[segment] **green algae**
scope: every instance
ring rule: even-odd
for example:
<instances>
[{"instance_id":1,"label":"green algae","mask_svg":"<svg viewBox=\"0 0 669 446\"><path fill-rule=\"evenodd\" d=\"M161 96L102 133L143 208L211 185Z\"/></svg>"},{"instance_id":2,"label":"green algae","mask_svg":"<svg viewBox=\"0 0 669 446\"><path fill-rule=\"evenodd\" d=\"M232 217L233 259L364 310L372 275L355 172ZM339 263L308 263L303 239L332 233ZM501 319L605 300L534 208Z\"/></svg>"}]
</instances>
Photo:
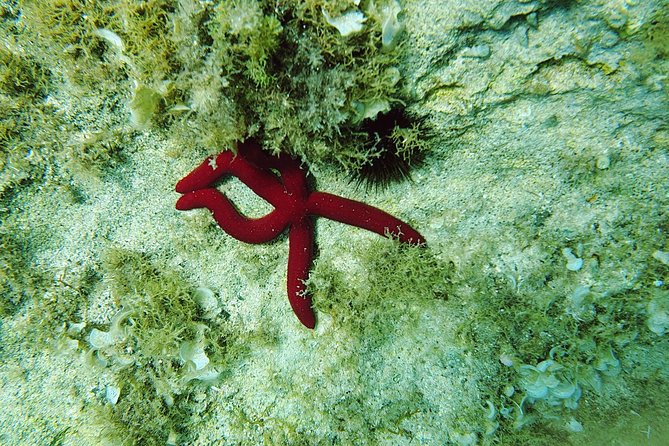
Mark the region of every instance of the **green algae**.
<instances>
[{"instance_id":1,"label":"green algae","mask_svg":"<svg viewBox=\"0 0 669 446\"><path fill-rule=\"evenodd\" d=\"M368 245L362 245L353 251L357 261L368 270L357 273L363 276L352 276L345 270L336 267L331 258L327 261L317 261L308 281L308 289L314 297L314 306L317 311L332 318L334 325L362 337L373 339L383 339L387 337L384 331L392 332L397 329L396 324L400 325L405 329L410 329L424 311L430 311L432 301L446 299L450 273L447 265L434 257L430 250L423 247L406 246L397 241L376 241Z\"/></svg>"}]
</instances>

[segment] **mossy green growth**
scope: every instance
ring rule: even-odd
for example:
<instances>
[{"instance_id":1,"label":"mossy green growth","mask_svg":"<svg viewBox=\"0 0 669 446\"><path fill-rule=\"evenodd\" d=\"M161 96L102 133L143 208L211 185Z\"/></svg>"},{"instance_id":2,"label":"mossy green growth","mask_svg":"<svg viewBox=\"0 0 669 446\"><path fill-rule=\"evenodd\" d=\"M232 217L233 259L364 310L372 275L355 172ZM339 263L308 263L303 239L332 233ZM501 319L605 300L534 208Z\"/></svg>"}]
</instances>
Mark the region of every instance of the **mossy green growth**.
<instances>
[{"instance_id":1,"label":"mossy green growth","mask_svg":"<svg viewBox=\"0 0 669 446\"><path fill-rule=\"evenodd\" d=\"M420 124L412 124L411 126L404 128L398 126L393 129L391 135L396 150L395 155L402 159L404 161L409 162L419 156L427 152L427 141L423 139L424 135L424 132L421 128Z\"/></svg>"},{"instance_id":2,"label":"mossy green growth","mask_svg":"<svg viewBox=\"0 0 669 446\"><path fill-rule=\"evenodd\" d=\"M68 155L65 165L69 173L76 177L84 175L102 176L106 171L121 162L123 158L123 150L124 144L128 142L130 136L125 132L118 129L106 129L104 130L84 133L74 142L68 146Z\"/></svg>"},{"instance_id":3,"label":"mossy green growth","mask_svg":"<svg viewBox=\"0 0 669 446\"><path fill-rule=\"evenodd\" d=\"M171 433L183 441L194 433L199 414L206 407L204 396L205 389L220 378L231 361L245 351L245 347L233 341L238 335L226 320L224 312L216 317L206 314L196 301L194 288L175 271L141 253L112 247L105 255L103 262L104 276L117 303L122 308L108 327L101 327L90 332L89 342L91 346L88 356L93 364L103 365L113 372L120 388L120 398L111 408L101 411L115 427L107 433L124 444L153 445L164 445ZM202 351L196 362L206 357L206 364L191 362L188 356L193 349ZM193 401L197 394L201 404Z\"/></svg>"},{"instance_id":4,"label":"mossy green growth","mask_svg":"<svg viewBox=\"0 0 669 446\"><path fill-rule=\"evenodd\" d=\"M110 3L115 12L114 21L110 23L109 29L118 33L123 40L127 52L137 70L138 80L149 84L153 81L160 81L168 78L181 69L180 64L176 56L177 48L175 41L171 37L174 20L175 3L168 0L154 0L139 2L132 0L121 0Z\"/></svg>"},{"instance_id":5,"label":"mossy green growth","mask_svg":"<svg viewBox=\"0 0 669 446\"><path fill-rule=\"evenodd\" d=\"M434 256L428 248L403 244L398 241L379 239L353 251L354 261L360 263L360 267L343 269L331 259L317 261L307 282L309 291L313 294L314 305L317 310L332 317L335 327L360 335L382 338L384 333L415 324L429 306L437 300L446 299L449 285L449 269L447 264Z\"/></svg>"},{"instance_id":6,"label":"mossy green growth","mask_svg":"<svg viewBox=\"0 0 669 446\"><path fill-rule=\"evenodd\" d=\"M110 96L110 90L117 98L114 72L102 61L104 48L94 33L96 25L105 26L110 16L101 2L53 1L37 2L22 1L11 4L13 15L0 19L0 34L9 36L0 50L0 196L5 192L18 191L17 185L27 186L33 178L41 178L48 172L53 180L57 175L78 177L81 173L98 175L118 160L123 137L117 118L104 113L104 107L113 108L115 99L95 103L103 108L92 114L89 108L97 96ZM85 99L71 99L77 105L64 112L63 103L72 95L82 94ZM77 91L77 79L82 72L90 83L84 82L85 92ZM63 76L69 79L68 87L57 91L63 84ZM56 179L61 184L74 183L68 180ZM63 20L54 23L55 17Z\"/></svg>"},{"instance_id":7,"label":"mossy green growth","mask_svg":"<svg viewBox=\"0 0 669 446\"><path fill-rule=\"evenodd\" d=\"M48 86L50 73L38 63L23 55L13 52L6 48L0 48L0 92L15 97L19 96L40 97L44 95Z\"/></svg>"},{"instance_id":8,"label":"mossy green growth","mask_svg":"<svg viewBox=\"0 0 669 446\"><path fill-rule=\"evenodd\" d=\"M50 80L50 72L32 58L12 47L0 48L0 196L8 188L32 177L34 167L28 156L36 148L37 144L29 144L31 137L51 129L50 123L58 119L50 116L49 107L43 104L43 98L46 94Z\"/></svg>"},{"instance_id":9,"label":"mossy green growth","mask_svg":"<svg viewBox=\"0 0 669 446\"><path fill-rule=\"evenodd\" d=\"M93 96L92 92L108 97L110 105L125 97L129 105L131 122L140 129L145 129L151 121L162 124L171 118L167 114L157 113L159 105L173 106L177 101L182 104L183 100L173 81L182 70L176 56L178 39L173 36L175 26L174 3L166 0L154 0L143 2L120 0L104 0L93 2L74 0L47 0L43 2L20 0L18 4L20 23L23 28L19 41L25 41L30 53L67 81L70 92ZM99 126L92 131L103 131L108 130Z\"/></svg>"},{"instance_id":10,"label":"mossy green growth","mask_svg":"<svg viewBox=\"0 0 669 446\"><path fill-rule=\"evenodd\" d=\"M260 3L251 1L241 1L237 2L221 2L216 8L216 15L211 27L213 38L220 40L229 37L229 47L225 48L221 47L222 53L231 62L237 65L237 70L244 70L249 78L261 87L267 87L271 80L271 75L267 70L267 64L270 58L279 46L282 27L276 16L263 14ZM231 66L225 69L232 71Z\"/></svg>"},{"instance_id":11,"label":"mossy green growth","mask_svg":"<svg viewBox=\"0 0 669 446\"><path fill-rule=\"evenodd\" d=\"M401 79L396 68L401 54L400 47L382 48L381 38L382 18L370 1L356 6L346 1L327 2L315 1L286 1L280 5L264 0L240 0L219 3L208 26L212 41L207 64L220 70L221 83L212 83L210 95L202 95L203 99L213 97L220 92L222 82L226 97L233 99L240 118L236 121L245 123L247 136L259 138L265 147L275 152L286 151L314 163L337 162L346 170L356 170L376 154L363 144L369 136L356 130L364 104L382 104L387 107L406 102L407 98L400 88ZM339 17L352 8L368 16L360 31L344 36L325 17ZM202 103L194 102L194 110L203 109ZM226 145L232 141L220 141Z\"/></svg>"},{"instance_id":12,"label":"mossy green growth","mask_svg":"<svg viewBox=\"0 0 669 446\"><path fill-rule=\"evenodd\" d=\"M165 0L154 0L143 2L138 2L127 0L115 0L90 2L79 0L47 0L43 1L21 0L18 6L23 12L28 29L52 48L58 49L59 57L66 57L61 61L61 68L74 80L82 85L91 86L101 80L95 76L102 73L99 62L103 60L107 45L97 32L101 29L110 30L122 38L124 46L124 54L130 64L128 68L133 78L143 82L163 79L178 68L174 55L176 51L174 42L169 38L171 22L170 17L174 7L172 3Z\"/></svg>"},{"instance_id":13,"label":"mossy green growth","mask_svg":"<svg viewBox=\"0 0 669 446\"><path fill-rule=\"evenodd\" d=\"M659 6L657 10L651 19L647 21L640 31L643 40L647 46L648 50L652 52L655 56L666 60L669 56L669 13L666 8Z\"/></svg>"},{"instance_id":14,"label":"mossy green growth","mask_svg":"<svg viewBox=\"0 0 669 446\"><path fill-rule=\"evenodd\" d=\"M24 31L29 33L35 55L49 64L58 65L61 72L66 73L73 79L81 80L85 79L92 84L100 81L99 77L95 80L91 70L101 54L103 48L99 40L93 36L96 29L106 27L113 16L109 2L89 2L81 0L47 0L43 1L25 0L20 0L17 2L20 12L20 24L25 27Z\"/></svg>"},{"instance_id":15,"label":"mossy green growth","mask_svg":"<svg viewBox=\"0 0 669 446\"><path fill-rule=\"evenodd\" d=\"M378 156L382 149L369 142L374 137L360 130L361 119L373 119L377 113L405 105L412 99L408 89L403 88L400 66L404 49L398 37L401 27L397 19L400 6L396 0L364 1L357 4L343 0L327 2L321 0L276 2L268 0L244 0L209 2L182 2L178 7L166 0L139 2L127 0L104 0L97 2L74 0L19 0L16 10L30 55L83 91L101 91L109 97L126 97L135 127L144 130L150 123L171 128L184 150L191 150L199 144L213 152L248 137L258 138L264 147L276 153L283 151L315 164L336 162L346 171L356 170ZM344 34L333 24L352 15L363 18L359 31ZM387 45L389 22L393 22L392 45ZM18 78L19 87L26 82Z\"/></svg>"},{"instance_id":16,"label":"mossy green growth","mask_svg":"<svg viewBox=\"0 0 669 446\"><path fill-rule=\"evenodd\" d=\"M157 360L178 358L179 343L195 338L200 328L197 305L192 296L192 288L175 272L162 269L155 265L145 256L134 251L112 248L106 252L103 263L106 278L108 278L112 294L118 302L125 310L129 310L132 320L130 331L136 346L142 355Z\"/></svg>"},{"instance_id":17,"label":"mossy green growth","mask_svg":"<svg viewBox=\"0 0 669 446\"><path fill-rule=\"evenodd\" d=\"M29 241L14 234L4 232L10 229L4 226L0 228L0 318L10 315L29 298L37 295L47 282L46 275L40 274L30 262L30 251L28 247Z\"/></svg>"},{"instance_id":18,"label":"mossy green growth","mask_svg":"<svg viewBox=\"0 0 669 446\"><path fill-rule=\"evenodd\" d=\"M179 346L181 342L194 338L199 330L198 312L196 304L190 295L191 290L187 283L174 272L162 269L145 256L134 251L112 248L105 254L103 266L112 294L123 309L110 328L110 332L121 333L114 344L91 353L94 363L98 359L116 369L122 397L106 414L114 426L113 435L122 438L126 444L165 444L170 430L181 430L188 417L189 409L179 394L189 392L179 382Z\"/></svg>"}]
</instances>

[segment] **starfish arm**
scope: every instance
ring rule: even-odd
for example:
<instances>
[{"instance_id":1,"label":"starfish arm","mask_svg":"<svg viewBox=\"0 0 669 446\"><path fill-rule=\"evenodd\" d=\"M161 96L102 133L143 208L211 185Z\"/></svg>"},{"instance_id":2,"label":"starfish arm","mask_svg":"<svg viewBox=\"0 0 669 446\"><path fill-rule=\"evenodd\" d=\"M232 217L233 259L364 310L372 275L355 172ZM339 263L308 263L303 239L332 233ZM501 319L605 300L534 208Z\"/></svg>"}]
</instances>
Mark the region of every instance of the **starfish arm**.
<instances>
[{"instance_id":1,"label":"starfish arm","mask_svg":"<svg viewBox=\"0 0 669 446\"><path fill-rule=\"evenodd\" d=\"M288 224L289 216L277 208L266 216L256 219L250 219L239 213L227 197L214 188L207 188L189 192L180 197L176 204L176 210L189 210L199 208L206 208L211 211L215 220L224 231L238 240L248 243L256 244L271 241L283 232Z\"/></svg>"},{"instance_id":2,"label":"starfish arm","mask_svg":"<svg viewBox=\"0 0 669 446\"><path fill-rule=\"evenodd\" d=\"M426 242L422 235L409 225L393 216L379 209L357 201L322 192L311 192L307 202L307 212L310 214L325 217L343 223L359 227L384 236L390 235L398 238L401 242L418 245L425 245Z\"/></svg>"},{"instance_id":3,"label":"starfish arm","mask_svg":"<svg viewBox=\"0 0 669 446\"><path fill-rule=\"evenodd\" d=\"M279 165L283 165L284 163L292 161L291 157L287 157L283 154L275 156L263 150L257 142L257 141L250 139L238 144L238 150L243 156L247 160L254 165L262 169L280 169Z\"/></svg>"},{"instance_id":4,"label":"starfish arm","mask_svg":"<svg viewBox=\"0 0 669 446\"><path fill-rule=\"evenodd\" d=\"M285 194L284 187L276 176L272 174L269 170L258 167L246 160L243 153L235 154L231 151L225 151L214 157L210 157L176 184L176 191L182 194L210 187L224 175L232 175L238 178L258 195L276 207L282 200Z\"/></svg>"},{"instance_id":5,"label":"starfish arm","mask_svg":"<svg viewBox=\"0 0 669 446\"><path fill-rule=\"evenodd\" d=\"M289 301L294 312L302 324L308 328L314 329L316 321L314 312L312 308L312 299L306 292L306 286L304 282L308 277L311 266L313 255L313 225L310 218L307 216L298 223L292 225L289 231L289 253L287 275L287 288Z\"/></svg>"},{"instance_id":6,"label":"starfish arm","mask_svg":"<svg viewBox=\"0 0 669 446\"><path fill-rule=\"evenodd\" d=\"M240 144L239 151L247 160L259 168L267 170L272 169L278 170L282 182L287 192L293 199L297 200L306 201L308 194L308 189L306 176L306 172L300 167L300 163L296 160L291 158L288 154L282 153L278 156L273 156L268 153L263 151L256 141L250 140Z\"/></svg>"},{"instance_id":7,"label":"starfish arm","mask_svg":"<svg viewBox=\"0 0 669 446\"><path fill-rule=\"evenodd\" d=\"M264 199L277 209L285 201L286 192L284 187L279 179L269 170L262 169L252 164L242 157L242 152L236 157L231 166L231 173L250 188L254 193Z\"/></svg>"},{"instance_id":8,"label":"starfish arm","mask_svg":"<svg viewBox=\"0 0 669 446\"><path fill-rule=\"evenodd\" d=\"M209 187L215 182L223 176L230 173L229 167L234 157L233 151L225 151L214 157L208 157L198 166L176 184L176 192L184 194L185 193Z\"/></svg>"}]
</instances>

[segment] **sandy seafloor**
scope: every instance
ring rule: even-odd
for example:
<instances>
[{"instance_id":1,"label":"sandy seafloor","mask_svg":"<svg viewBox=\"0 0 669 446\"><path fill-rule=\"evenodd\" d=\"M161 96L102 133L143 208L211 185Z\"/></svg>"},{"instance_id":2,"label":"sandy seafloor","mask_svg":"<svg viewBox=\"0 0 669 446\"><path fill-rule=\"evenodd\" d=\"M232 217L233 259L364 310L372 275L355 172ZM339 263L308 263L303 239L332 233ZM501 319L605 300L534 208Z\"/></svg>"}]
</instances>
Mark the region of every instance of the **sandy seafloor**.
<instances>
[{"instance_id":1,"label":"sandy seafloor","mask_svg":"<svg viewBox=\"0 0 669 446\"><path fill-rule=\"evenodd\" d=\"M174 157L179 148L169 133L153 127L133 133L127 140L122 162L100 177L79 176L77 187L84 200L73 200L55 173L30 184L3 186L3 235L20 230L31 242L31 262L61 285L87 269L99 270L101 256L110 246L136 251L177 271L190 286L210 288L229 317L248 334L262 329L273 332L273 343L255 343L214 385L174 384L189 395L194 406L187 433L171 441L190 445L279 444L461 445L498 444L669 445L669 344L669 252L667 213L669 198L669 55L650 25L654 19L667 32L667 2L626 0L571 2L426 0L402 2L406 37L412 49L401 70L418 100L412 105L428 117L432 130L427 159L411 173L413 180L381 190L354 189L343 174L323 166L317 173L318 189L370 203L412 223L423 234L434 257L449 265L449 298L407 307L408 322L388 323L382 314L369 320L391 326L380 339L357 339L326 314L313 332L299 325L285 297L286 238L264 246L243 246L212 225L206 211L176 212L174 183L203 160L200 152ZM62 324L86 322L82 337L69 344L66 331L40 335L51 343L29 345L27 336L45 315L42 301L53 288L31 297L0 323L0 445L55 445L118 444L96 407L110 406L107 389L120 389L119 405L127 395L112 368L94 367L86 357L90 327L104 330L119 309L103 276L90 290L76 320L61 320ZM566 368L553 373L538 366L550 353L540 350L520 364L507 340L520 338L520 333L500 333L494 323L543 309L557 319L568 320L576 338L584 332L598 340L597 348L579 355L560 354L576 340L555 338L550 326L528 328L527 338L546 336L557 349L553 360ZM365 267L349 247L373 244L378 236L321 218L316 222L319 260L336 266L354 278L366 276ZM99 114L89 122L130 120L127 107L104 107L105 98L70 93L64 82L48 98L65 120L81 119L81 110ZM236 182L228 190L242 208L259 210L263 205ZM497 320L485 312L502 294L507 303ZM528 418L519 419L515 403L522 401ZM579 372L587 369L600 385L593 385ZM363 287L364 279L343 281L350 287ZM542 301L533 306L526 300L534 294ZM636 316L615 318L616 311Z\"/></svg>"}]
</instances>

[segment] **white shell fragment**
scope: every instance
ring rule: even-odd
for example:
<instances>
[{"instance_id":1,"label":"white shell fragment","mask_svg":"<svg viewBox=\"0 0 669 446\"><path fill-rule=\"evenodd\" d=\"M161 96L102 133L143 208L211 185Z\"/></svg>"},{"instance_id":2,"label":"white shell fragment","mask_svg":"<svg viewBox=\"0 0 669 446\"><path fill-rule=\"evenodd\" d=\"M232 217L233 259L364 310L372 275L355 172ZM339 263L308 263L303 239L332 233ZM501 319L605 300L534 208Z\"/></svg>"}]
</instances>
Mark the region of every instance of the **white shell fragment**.
<instances>
[{"instance_id":1,"label":"white shell fragment","mask_svg":"<svg viewBox=\"0 0 669 446\"><path fill-rule=\"evenodd\" d=\"M669 332L669 293L662 293L653 298L647 305L647 310L648 316L647 323L648 329L657 335L661 336L668 332Z\"/></svg>"},{"instance_id":2,"label":"white shell fragment","mask_svg":"<svg viewBox=\"0 0 669 446\"><path fill-rule=\"evenodd\" d=\"M661 250L657 250L653 252L652 257L657 260L666 265L669 265L669 252L659 251Z\"/></svg>"},{"instance_id":3,"label":"white shell fragment","mask_svg":"<svg viewBox=\"0 0 669 446\"><path fill-rule=\"evenodd\" d=\"M322 12L328 24L332 25L339 31L342 36L346 36L358 32L363 29L363 24L366 20L364 14L358 10L350 10L337 17L332 17L322 8Z\"/></svg>"},{"instance_id":4,"label":"white shell fragment","mask_svg":"<svg viewBox=\"0 0 669 446\"><path fill-rule=\"evenodd\" d=\"M564 248L562 251L563 256L567 259L567 263L566 268L570 271L577 271L581 269L583 265L583 259L579 258L573 254L571 248Z\"/></svg>"},{"instance_id":5,"label":"white shell fragment","mask_svg":"<svg viewBox=\"0 0 669 446\"><path fill-rule=\"evenodd\" d=\"M117 402L120 396L120 388L118 387L110 385L106 387L105 398L111 405L115 405Z\"/></svg>"},{"instance_id":6,"label":"white shell fragment","mask_svg":"<svg viewBox=\"0 0 669 446\"><path fill-rule=\"evenodd\" d=\"M571 432L578 433L583 432L584 430L582 423L581 423L575 419L576 418L571 417L566 424L567 429Z\"/></svg>"},{"instance_id":7,"label":"white shell fragment","mask_svg":"<svg viewBox=\"0 0 669 446\"><path fill-rule=\"evenodd\" d=\"M119 51L122 52L125 50L124 44L120 36L116 33L108 29L102 28L97 28L93 33L97 36L105 40Z\"/></svg>"},{"instance_id":8,"label":"white shell fragment","mask_svg":"<svg viewBox=\"0 0 669 446\"><path fill-rule=\"evenodd\" d=\"M216 381L220 377L221 373L215 369L210 367L197 371L193 371L186 374L183 378L184 382L188 382L193 380L197 380L204 383L212 383Z\"/></svg>"},{"instance_id":9,"label":"white shell fragment","mask_svg":"<svg viewBox=\"0 0 669 446\"><path fill-rule=\"evenodd\" d=\"M490 56L491 52L490 46L485 44L483 44L465 48L461 53L463 57L476 58L486 58Z\"/></svg>"},{"instance_id":10,"label":"white shell fragment","mask_svg":"<svg viewBox=\"0 0 669 446\"><path fill-rule=\"evenodd\" d=\"M200 287L195 290L194 295L194 299L202 311L204 319L211 319L218 315L221 311L218 300L215 295L215 294L211 289L204 287Z\"/></svg>"},{"instance_id":11,"label":"white shell fragment","mask_svg":"<svg viewBox=\"0 0 669 446\"><path fill-rule=\"evenodd\" d=\"M86 325L86 323L84 322L77 323L69 322L68 325L67 333L70 335L76 335L82 332Z\"/></svg>"},{"instance_id":12,"label":"white shell fragment","mask_svg":"<svg viewBox=\"0 0 669 446\"><path fill-rule=\"evenodd\" d=\"M186 341L181 344L180 349L180 358L185 362L190 362L195 366L195 370L201 370L209 364L209 359L206 354L202 345L191 342Z\"/></svg>"},{"instance_id":13,"label":"white shell fragment","mask_svg":"<svg viewBox=\"0 0 669 446\"><path fill-rule=\"evenodd\" d=\"M648 318L647 325L650 331L660 336L664 335L669 329L669 314L666 312L658 312L653 314Z\"/></svg>"},{"instance_id":14,"label":"white shell fragment","mask_svg":"<svg viewBox=\"0 0 669 446\"><path fill-rule=\"evenodd\" d=\"M377 99L366 102L356 101L355 100L352 104L357 114L357 118L360 122L365 119L374 118L380 113L384 113L390 110L391 107L389 102L384 99Z\"/></svg>"},{"instance_id":15,"label":"white shell fragment","mask_svg":"<svg viewBox=\"0 0 669 446\"><path fill-rule=\"evenodd\" d=\"M166 446L176 446L178 441L178 437L176 432L174 431L170 431L166 444Z\"/></svg>"},{"instance_id":16,"label":"white shell fragment","mask_svg":"<svg viewBox=\"0 0 669 446\"><path fill-rule=\"evenodd\" d=\"M382 23L382 44L384 48L392 48L396 42L398 37L402 30L403 26L398 19L398 15L401 11L401 6L397 0L393 0L381 10L384 17Z\"/></svg>"},{"instance_id":17,"label":"white shell fragment","mask_svg":"<svg viewBox=\"0 0 669 446\"><path fill-rule=\"evenodd\" d=\"M109 332L102 331L94 328L91 332L89 336L89 342L93 348L98 349L103 349L110 346L115 344L116 340L114 336Z\"/></svg>"}]
</instances>

